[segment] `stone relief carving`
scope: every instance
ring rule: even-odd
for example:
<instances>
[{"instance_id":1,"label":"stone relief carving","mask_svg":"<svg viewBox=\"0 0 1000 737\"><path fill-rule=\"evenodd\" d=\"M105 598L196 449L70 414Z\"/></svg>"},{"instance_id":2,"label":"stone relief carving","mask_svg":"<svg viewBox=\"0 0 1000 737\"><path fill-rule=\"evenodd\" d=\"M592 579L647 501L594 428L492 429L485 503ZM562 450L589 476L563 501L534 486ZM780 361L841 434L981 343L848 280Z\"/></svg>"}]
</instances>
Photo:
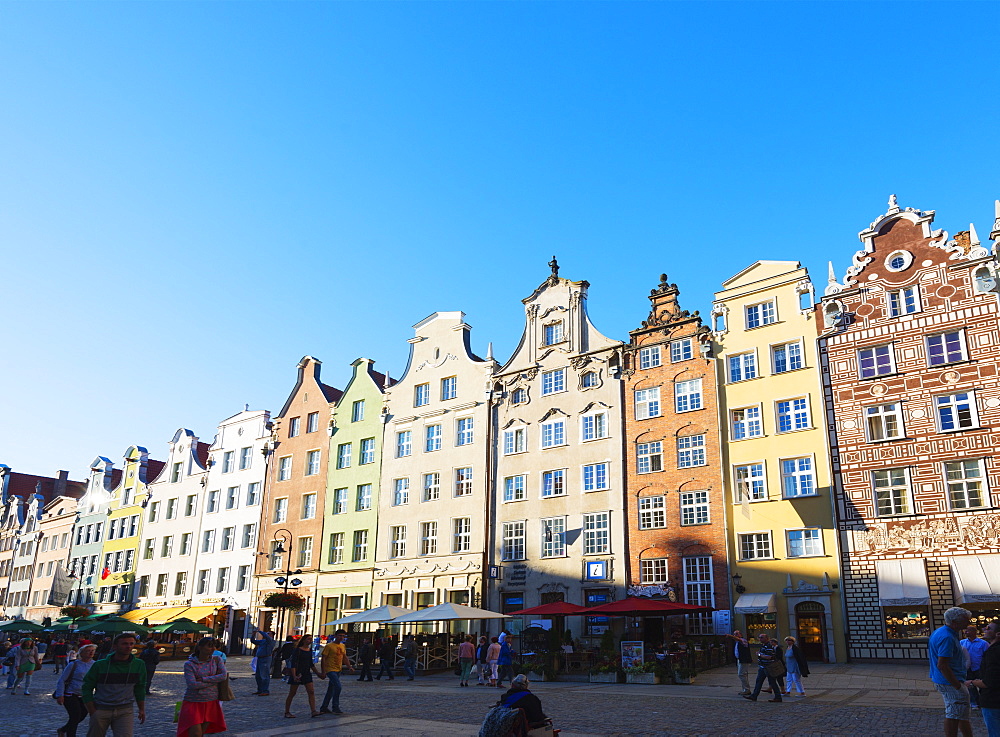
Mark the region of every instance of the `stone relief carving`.
<instances>
[{"instance_id":1,"label":"stone relief carving","mask_svg":"<svg viewBox=\"0 0 1000 737\"><path fill-rule=\"evenodd\" d=\"M863 532L862 539L868 550L855 550L860 554L879 554L891 551L925 552L949 549L967 548L1000 547L1000 514L984 515L967 516L960 525L955 517L928 520L875 524L868 526Z\"/></svg>"},{"instance_id":2,"label":"stone relief carving","mask_svg":"<svg viewBox=\"0 0 1000 737\"><path fill-rule=\"evenodd\" d=\"M450 360L457 360L457 356L448 352L445 356L436 362L429 359L424 361L415 368L415 372L418 372L428 367L433 368L438 368L444 365L444 363Z\"/></svg>"}]
</instances>

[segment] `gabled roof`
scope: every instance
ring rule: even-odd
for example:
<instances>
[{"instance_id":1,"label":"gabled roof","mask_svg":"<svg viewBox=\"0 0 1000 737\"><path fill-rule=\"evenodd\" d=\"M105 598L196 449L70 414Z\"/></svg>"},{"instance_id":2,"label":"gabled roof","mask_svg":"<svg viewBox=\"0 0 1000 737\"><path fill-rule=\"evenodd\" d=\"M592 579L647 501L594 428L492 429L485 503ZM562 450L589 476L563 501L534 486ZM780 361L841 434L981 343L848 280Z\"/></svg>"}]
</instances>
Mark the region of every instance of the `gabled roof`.
<instances>
[{"instance_id":1,"label":"gabled roof","mask_svg":"<svg viewBox=\"0 0 1000 737\"><path fill-rule=\"evenodd\" d=\"M209 450L211 446L209 443L202 442L198 442L195 451L197 461L202 468L207 468L209 456Z\"/></svg>"},{"instance_id":2,"label":"gabled roof","mask_svg":"<svg viewBox=\"0 0 1000 737\"><path fill-rule=\"evenodd\" d=\"M724 289L756 282L771 277L787 273L801 268L801 264L796 261L758 260L722 283Z\"/></svg>"}]
</instances>

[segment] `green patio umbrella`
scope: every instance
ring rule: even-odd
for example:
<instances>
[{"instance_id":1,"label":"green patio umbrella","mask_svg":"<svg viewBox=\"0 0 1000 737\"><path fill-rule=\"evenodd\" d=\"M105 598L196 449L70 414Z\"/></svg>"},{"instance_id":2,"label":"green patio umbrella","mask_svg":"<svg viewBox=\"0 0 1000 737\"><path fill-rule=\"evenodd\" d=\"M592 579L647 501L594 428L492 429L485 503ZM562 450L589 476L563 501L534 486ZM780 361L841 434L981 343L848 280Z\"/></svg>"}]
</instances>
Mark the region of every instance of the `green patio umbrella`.
<instances>
[{"instance_id":1,"label":"green patio umbrella","mask_svg":"<svg viewBox=\"0 0 1000 737\"><path fill-rule=\"evenodd\" d=\"M35 634L43 631L44 629L41 625L25 620L20 619L5 622L0 625L0 632L22 634Z\"/></svg>"},{"instance_id":2,"label":"green patio umbrella","mask_svg":"<svg viewBox=\"0 0 1000 737\"><path fill-rule=\"evenodd\" d=\"M129 633L141 637L148 635L150 629L121 617L111 616L96 620L86 621L81 623L78 631L82 633L101 635L116 635L122 633Z\"/></svg>"},{"instance_id":3,"label":"green patio umbrella","mask_svg":"<svg viewBox=\"0 0 1000 737\"><path fill-rule=\"evenodd\" d=\"M74 620L70 617L61 617L55 621L48 627L44 628L46 632L70 632L70 626Z\"/></svg>"},{"instance_id":4,"label":"green patio umbrella","mask_svg":"<svg viewBox=\"0 0 1000 737\"><path fill-rule=\"evenodd\" d=\"M150 628L150 632L165 634L185 634L196 633L211 634L213 630L184 617Z\"/></svg>"}]
</instances>

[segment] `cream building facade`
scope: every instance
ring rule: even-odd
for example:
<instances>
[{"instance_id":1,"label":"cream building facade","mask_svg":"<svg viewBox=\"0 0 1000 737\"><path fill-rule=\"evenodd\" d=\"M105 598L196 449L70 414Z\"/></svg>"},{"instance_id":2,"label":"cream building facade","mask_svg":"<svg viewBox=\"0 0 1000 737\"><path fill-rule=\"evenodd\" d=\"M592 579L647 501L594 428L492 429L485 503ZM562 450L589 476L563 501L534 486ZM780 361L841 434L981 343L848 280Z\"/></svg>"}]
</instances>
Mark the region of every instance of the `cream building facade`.
<instances>
[{"instance_id":1,"label":"cream building facade","mask_svg":"<svg viewBox=\"0 0 1000 737\"><path fill-rule=\"evenodd\" d=\"M463 312L436 312L415 325L409 361L402 377L384 392L386 418L373 589L373 605L391 604L418 610L444 602L477 605L481 603L488 503L487 468L490 378L497 364L488 354L486 360L473 354L470 344L471 327L465 323ZM467 631L468 623L456 623L454 629Z\"/></svg>"},{"instance_id":2,"label":"cream building facade","mask_svg":"<svg viewBox=\"0 0 1000 737\"><path fill-rule=\"evenodd\" d=\"M519 346L494 378L493 493L491 563L500 566L500 579L493 584L489 602L492 609L507 612L554 601L566 601L582 605L598 605L622 596L628 574L623 463L623 383L621 379L622 343L603 336L591 323L586 310L588 283L559 277L557 263L551 262L552 274L524 302L526 324ZM608 625L606 619L585 619L575 636L598 637Z\"/></svg>"},{"instance_id":3,"label":"cream building facade","mask_svg":"<svg viewBox=\"0 0 1000 737\"><path fill-rule=\"evenodd\" d=\"M735 586L734 626L753 636L760 633L797 637L809 660L832 662L845 661L844 628L839 584L838 541L833 516L832 491L821 378L814 320L812 287L807 271L794 261L759 261L723 283L724 289L716 294L713 310L724 456L724 472L730 513L731 572Z\"/></svg>"},{"instance_id":4,"label":"cream building facade","mask_svg":"<svg viewBox=\"0 0 1000 737\"><path fill-rule=\"evenodd\" d=\"M201 545L198 549L195 581L191 596L192 610L182 615L189 618L206 617L218 636L226 643L230 654L242 652L246 648L254 569L261 519L265 470L264 448L271 435L269 411L247 409L220 422L213 445L209 448L210 459L207 477L206 511L202 516ZM204 551L205 531L211 529L214 545ZM216 512L209 511L214 505L218 507Z\"/></svg>"},{"instance_id":5,"label":"cream building facade","mask_svg":"<svg viewBox=\"0 0 1000 737\"><path fill-rule=\"evenodd\" d=\"M67 604L69 592L73 580L69 579L69 560L73 537L73 528L77 517L78 501L75 497L59 495L47 503L42 510L39 526L40 539L38 545L30 602L25 616L32 621L41 622L47 617L54 621L60 617L59 609Z\"/></svg>"},{"instance_id":6,"label":"cream building facade","mask_svg":"<svg viewBox=\"0 0 1000 737\"><path fill-rule=\"evenodd\" d=\"M207 447L192 431L183 428L177 430L169 442L166 463L161 472L148 485L149 498L143 509L142 532L136 569L136 603L139 611L129 617L139 622L147 621L149 625L163 624L180 615L190 607L195 584L196 557L200 549L202 520L206 483Z\"/></svg>"}]
</instances>

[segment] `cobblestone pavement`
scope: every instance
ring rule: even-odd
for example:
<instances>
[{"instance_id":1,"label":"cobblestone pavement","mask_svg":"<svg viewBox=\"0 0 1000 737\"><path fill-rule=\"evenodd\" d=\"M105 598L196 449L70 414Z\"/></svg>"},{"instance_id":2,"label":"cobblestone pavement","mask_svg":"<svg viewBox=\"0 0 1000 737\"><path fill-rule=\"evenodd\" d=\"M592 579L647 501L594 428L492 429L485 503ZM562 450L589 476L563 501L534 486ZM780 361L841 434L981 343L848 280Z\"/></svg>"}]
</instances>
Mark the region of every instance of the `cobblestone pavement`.
<instances>
[{"instance_id":1,"label":"cobblestone pavement","mask_svg":"<svg viewBox=\"0 0 1000 737\"><path fill-rule=\"evenodd\" d=\"M914 737L936 737L942 733L942 711L938 695L930 689L923 665L819 665L807 682L807 698L786 697L784 703L750 702L738 697L736 676L725 668L700 674L695 686L636 686L571 682L539 683L532 686L564 737L680 735L743 736L830 735ZM230 659L237 699L224 705L231 736L272 737L411 735L458 737L476 735L481 717L499 696L497 690L480 687L459 688L451 674L388 682L361 683L346 674L341 705L346 714L310 719L305 696L300 693L293 708L296 720L282 719L286 685L272 681L272 697L251 697L254 685L246 657ZM0 737L51 737L64 718L64 712L50 697L56 679L48 665L33 681L31 696L15 695L0 689ZM154 690L147 704L149 721L135 730L138 737L171 737L173 706L184 690L179 661L162 662L153 682ZM980 715L974 712L973 721L976 737L987 735ZM326 684L318 682L317 695L321 699Z\"/></svg>"}]
</instances>

